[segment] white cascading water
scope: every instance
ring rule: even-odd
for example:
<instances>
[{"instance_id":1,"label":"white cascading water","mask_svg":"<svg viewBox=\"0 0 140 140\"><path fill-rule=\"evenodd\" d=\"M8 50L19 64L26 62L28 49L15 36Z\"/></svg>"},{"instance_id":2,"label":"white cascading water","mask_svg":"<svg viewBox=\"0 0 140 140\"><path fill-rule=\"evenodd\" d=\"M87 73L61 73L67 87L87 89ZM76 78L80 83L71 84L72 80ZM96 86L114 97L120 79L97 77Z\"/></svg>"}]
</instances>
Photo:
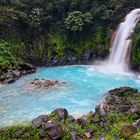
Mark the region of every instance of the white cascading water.
<instances>
[{"instance_id":1,"label":"white cascading water","mask_svg":"<svg viewBox=\"0 0 140 140\"><path fill-rule=\"evenodd\" d=\"M111 47L111 51L108 62L107 63L107 67L108 67L113 71L123 72L127 70L128 66L128 62L126 62L126 60L129 56L129 46L131 46L131 39L130 41L129 37L133 32L135 27L140 19L140 9L136 9L132 11L126 16L126 17L124 22L120 23L120 24L117 31L113 42Z\"/></svg>"}]
</instances>

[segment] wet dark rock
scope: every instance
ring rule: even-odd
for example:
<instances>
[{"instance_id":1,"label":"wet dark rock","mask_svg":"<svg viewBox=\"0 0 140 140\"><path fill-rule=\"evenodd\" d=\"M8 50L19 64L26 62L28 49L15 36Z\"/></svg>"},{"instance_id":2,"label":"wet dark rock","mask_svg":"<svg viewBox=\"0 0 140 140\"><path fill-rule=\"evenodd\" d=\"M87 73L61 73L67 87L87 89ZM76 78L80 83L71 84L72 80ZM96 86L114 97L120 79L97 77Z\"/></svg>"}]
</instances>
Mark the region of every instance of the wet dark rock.
<instances>
[{"instance_id":1,"label":"wet dark rock","mask_svg":"<svg viewBox=\"0 0 140 140\"><path fill-rule=\"evenodd\" d=\"M62 120L66 120L67 119L69 115L68 116L68 111L66 109L62 108L59 108L55 110L51 113L53 114Z\"/></svg>"},{"instance_id":2,"label":"wet dark rock","mask_svg":"<svg viewBox=\"0 0 140 140\"><path fill-rule=\"evenodd\" d=\"M7 74L4 78L2 82L3 83L8 83L9 84L15 82L18 78L19 80L19 78L21 75L20 71L15 70L11 71L13 70L9 70Z\"/></svg>"},{"instance_id":3,"label":"wet dark rock","mask_svg":"<svg viewBox=\"0 0 140 140\"><path fill-rule=\"evenodd\" d=\"M59 58L56 56L52 57L52 58L50 62L50 66L54 66L57 65Z\"/></svg>"},{"instance_id":4,"label":"wet dark rock","mask_svg":"<svg viewBox=\"0 0 140 140\"><path fill-rule=\"evenodd\" d=\"M57 123L49 121L50 122L47 122L44 126L44 130L45 130L47 135L53 140L60 140L62 136L61 128L60 127Z\"/></svg>"},{"instance_id":5,"label":"wet dark rock","mask_svg":"<svg viewBox=\"0 0 140 140\"><path fill-rule=\"evenodd\" d=\"M36 69L31 69L33 70L29 70L28 69L27 74L31 74L36 72Z\"/></svg>"},{"instance_id":6,"label":"wet dark rock","mask_svg":"<svg viewBox=\"0 0 140 140\"><path fill-rule=\"evenodd\" d=\"M70 61L70 65L72 65L77 64L78 58L75 56L73 56Z\"/></svg>"},{"instance_id":7,"label":"wet dark rock","mask_svg":"<svg viewBox=\"0 0 140 140\"><path fill-rule=\"evenodd\" d=\"M124 138L128 139L129 138L137 132L135 131L137 131L135 126L127 124L125 125L123 125L121 129L121 136Z\"/></svg>"},{"instance_id":8,"label":"wet dark rock","mask_svg":"<svg viewBox=\"0 0 140 140\"><path fill-rule=\"evenodd\" d=\"M26 63L21 63L23 64L15 64L15 66L9 68L5 73L3 72L0 76L0 82L3 84L9 84L14 82L18 79L23 75L34 73L36 70L37 69L30 64Z\"/></svg>"},{"instance_id":9,"label":"wet dark rock","mask_svg":"<svg viewBox=\"0 0 140 140\"><path fill-rule=\"evenodd\" d=\"M24 70L31 71L32 70L36 70L36 68L32 65L28 63L20 63L19 66L21 71Z\"/></svg>"},{"instance_id":10,"label":"wet dark rock","mask_svg":"<svg viewBox=\"0 0 140 140\"><path fill-rule=\"evenodd\" d=\"M36 68L32 65L28 63L20 63L19 66L20 68L19 69L22 75L32 74L32 73L36 72Z\"/></svg>"},{"instance_id":11,"label":"wet dark rock","mask_svg":"<svg viewBox=\"0 0 140 140\"><path fill-rule=\"evenodd\" d=\"M66 53L61 57L60 57L55 53L56 54L52 54L52 58L48 61L47 60L45 64L48 66L57 66L68 65L83 64L91 64L89 63L93 62L93 60L97 59L101 59L105 57L105 55L106 57L108 53L106 51L102 51L100 50L102 46L103 45L97 45L97 49L89 48L85 49L78 57L76 52L75 54L75 51L71 50L72 49L68 49L64 52Z\"/></svg>"},{"instance_id":12,"label":"wet dark rock","mask_svg":"<svg viewBox=\"0 0 140 140\"><path fill-rule=\"evenodd\" d=\"M32 126L34 127L38 127L44 124L46 123L44 122L47 122L51 119L47 116L49 115L41 115L36 118L32 120Z\"/></svg>"},{"instance_id":13,"label":"wet dark rock","mask_svg":"<svg viewBox=\"0 0 140 140\"><path fill-rule=\"evenodd\" d=\"M81 55L80 58L80 62L83 64L88 64L91 60L93 57L94 53L93 49L89 49L85 50Z\"/></svg>"},{"instance_id":14,"label":"wet dark rock","mask_svg":"<svg viewBox=\"0 0 140 140\"><path fill-rule=\"evenodd\" d=\"M66 65L67 63L67 57L65 56L61 58L59 62L60 65Z\"/></svg>"}]
</instances>

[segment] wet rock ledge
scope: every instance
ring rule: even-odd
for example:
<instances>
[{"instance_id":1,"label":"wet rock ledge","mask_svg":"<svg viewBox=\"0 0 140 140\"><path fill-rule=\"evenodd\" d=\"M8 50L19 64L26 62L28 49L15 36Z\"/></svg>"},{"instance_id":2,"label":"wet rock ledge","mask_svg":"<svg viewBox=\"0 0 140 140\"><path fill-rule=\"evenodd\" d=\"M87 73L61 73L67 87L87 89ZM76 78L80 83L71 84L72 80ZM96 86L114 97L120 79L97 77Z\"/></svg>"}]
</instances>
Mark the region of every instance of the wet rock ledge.
<instances>
[{"instance_id":1,"label":"wet rock ledge","mask_svg":"<svg viewBox=\"0 0 140 140\"><path fill-rule=\"evenodd\" d=\"M32 120L31 125L25 127L25 126L16 127L4 128L0 130L0 137L6 138L17 139L21 139L56 140L121 140L140 140L140 94L137 89L126 87L120 87L122 88L117 88L109 91L105 99L101 104L96 107L95 112L91 112L78 118L71 116L66 109L62 108L58 108L48 115L41 115Z\"/></svg>"},{"instance_id":2,"label":"wet rock ledge","mask_svg":"<svg viewBox=\"0 0 140 140\"><path fill-rule=\"evenodd\" d=\"M14 64L14 66L13 66L7 70L3 71L2 75L1 73L0 76L0 83L5 84L9 84L14 82L22 76L25 75L33 73L36 71L36 68L32 65L28 63L16 63L18 64Z\"/></svg>"}]
</instances>

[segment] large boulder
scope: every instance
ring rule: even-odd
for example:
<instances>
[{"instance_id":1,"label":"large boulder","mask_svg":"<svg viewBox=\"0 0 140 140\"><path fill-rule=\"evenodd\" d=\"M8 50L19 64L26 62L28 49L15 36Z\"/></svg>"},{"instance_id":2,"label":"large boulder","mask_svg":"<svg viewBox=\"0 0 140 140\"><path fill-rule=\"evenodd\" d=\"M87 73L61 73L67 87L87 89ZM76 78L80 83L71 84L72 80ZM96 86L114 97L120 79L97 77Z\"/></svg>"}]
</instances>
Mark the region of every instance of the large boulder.
<instances>
[{"instance_id":1,"label":"large boulder","mask_svg":"<svg viewBox=\"0 0 140 140\"><path fill-rule=\"evenodd\" d=\"M44 125L44 129L47 135L53 140L61 140L62 134L61 128L60 127L57 123L49 121L50 122L48 122ZM45 132L43 131L42 131L43 133Z\"/></svg>"},{"instance_id":2,"label":"large boulder","mask_svg":"<svg viewBox=\"0 0 140 140\"><path fill-rule=\"evenodd\" d=\"M126 87L122 87L118 88L111 90L108 92L108 96L105 99L106 104L110 107L111 110L113 110L123 113L129 112L131 113L135 113L139 112L139 109L137 105L137 102L133 101L135 100L139 97L138 90L134 88Z\"/></svg>"},{"instance_id":3,"label":"large boulder","mask_svg":"<svg viewBox=\"0 0 140 140\"><path fill-rule=\"evenodd\" d=\"M38 127L42 125L43 125L51 119L47 116L49 115L41 115L36 118L32 120L32 126L34 127Z\"/></svg>"},{"instance_id":4,"label":"large boulder","mask_svg":"<svg viewBox=\"0 0 140 140\"><path fill-rule=\"evenodd\" d=\"M137 128L133 125L125 124L127 125L123 125L121 129L121 136L126 139L130 138L131 136L135 134L137 129L135 129Z\"/></svg>"},{"instance_id":5,"label":"large boulder","mask_svg":"<svg viewBox=\"0 0 140 140\"><path fill-rule=\"evenodd\" d=\"M62 120L66 120L67 119L69 115L67 110L63 108L59 108L55 110L50 114L52 114L56 116L60 119Z\"/></svg>"},{"instance_id":6,"label":"large boulder","mask_svg":"<svg viewBox=\"0 0 140 140\"><path fill-rule=\"evenodd\" d=\"M108 92L110 96L111 95L122 96L122 97L128 95L133 94L131 93L136 93L139 91L137 89L128 87L119 87L121 88L116 88L112 90L111 90Z\"/></svg>"}]
</instances>

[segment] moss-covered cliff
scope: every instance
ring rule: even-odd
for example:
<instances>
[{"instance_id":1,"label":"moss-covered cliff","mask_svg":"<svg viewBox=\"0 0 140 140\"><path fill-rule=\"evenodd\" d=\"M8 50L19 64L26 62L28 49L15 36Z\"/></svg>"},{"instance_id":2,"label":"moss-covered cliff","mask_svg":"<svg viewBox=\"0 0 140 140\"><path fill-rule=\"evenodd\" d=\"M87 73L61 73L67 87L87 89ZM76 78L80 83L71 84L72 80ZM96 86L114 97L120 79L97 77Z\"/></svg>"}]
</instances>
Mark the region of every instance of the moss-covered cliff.
<instances>
[{"instance_id":1,"label":"moss-covered cliff","mask_svg":"<svg viewBox=\"0 0 140 140\"><path fill-rule=\"evenodd\" d=\"M136 28L134 34L133 32L131 39L132 37L132 43L131 52L131 56L130 60L132 69L136 70L137 72L137 70L140 71L140 23L139 23Z\"/></svg>"}]
</instances>

